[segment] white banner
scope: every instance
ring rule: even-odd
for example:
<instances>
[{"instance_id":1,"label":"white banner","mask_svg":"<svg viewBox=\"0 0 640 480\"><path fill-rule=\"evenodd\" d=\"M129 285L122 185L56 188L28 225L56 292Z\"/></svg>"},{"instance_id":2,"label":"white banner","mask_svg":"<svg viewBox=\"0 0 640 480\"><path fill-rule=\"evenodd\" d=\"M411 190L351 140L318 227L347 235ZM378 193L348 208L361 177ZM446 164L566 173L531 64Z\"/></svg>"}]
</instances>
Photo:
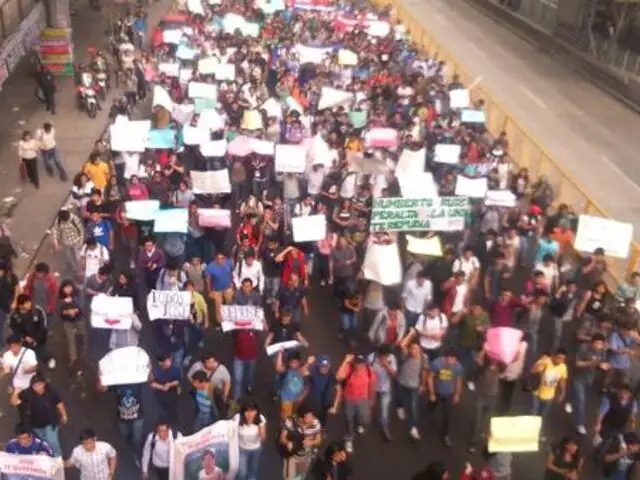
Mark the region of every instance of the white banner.
<instances>
[{"instance_id":1,"label":"white banner","mask_svg":"<svg viewBox=\"0 0 640 480\"><path fill-rule=\"evenodd\" d=\"M220 169L222 170L208 171L201 172L199 171L191 171L191 177L193 192L199 194L203 193L210 194L231 193L231 186L229 178L229 173L227 169Z\"/></svg>"},{"instance_id":2,"label":"white banner","mask_svg":"<svg viewBox=\"0 0 640 480\"><path fill-rule=\"evenodd\" d=\"M215 100L218 96L217 86L214 84L209 84L201 82L190 82L188 85L188 92L189 98L200 98L211 99Z\"/></svg>"},{"instance_id":3,"label":"white banner","mask_svg":"<svg viewBox=\"0 0 640 480\"><path fill-rule=\"evenodd\" d=\"M215 228L222 229L231 227L231 214L230 210L211 208L212 209L199 208L197 212L198 216L198 225L202 227Z\"/></svg>"},{"instance_id":4,"label":"white banner","mask_svg":"<svg viewBox=\"0 0 640 480\"><path fill-rule=\"evenodd\" d=\"M171 208L167 209L162 209L157 211L154 220L154 233L179 233L186 234L188 230L188 218L189 213L187 208Z\"/></svg>"},{"instance_id":5,"label":"white banner","mask_svg":"<svg viewBox=\"0 0 640 480\"><path fill-rule=\"evenodd\" d=\"M470 97L468 89L454 89L449 92L450 109L461 109L469 107L470 103Z\"/></svg>"},{"instance_id":6,"label":"white banner","mask_svg":"<svg viewBox=\"0 0 640 480\"><path fill-rule=\"evenodd\" d=\"M275 149L275 168L276 172L291 173L301 173L305 171L308 146L302 145L276 144Z\"/></svg>"},{"instance_id":7,"label":"white banner","mask_svg":"<svg viewBox=\"0 0 640 480\"><path fill-rule=\"evenodd\" d=\"M425 171L426 149L424 148L416 151L404 148L400 154L396 168L396 174L399 175L404 173L408 174L421 173Z\"/></svg>"},{"instance_id":8,"label":"white banner","mask_svg":"<svg viewBox=\"0 0 640 480\"><path fill-rule=\"evenodd\" d=\"M488 189L488 182L486 177L476 178L471 178L458 175L456 181L455 195L458 196L473 198L483 198L486 196Z\"/></svg>"},{"instance_id":9,"label":"white banner","mask_svg":"<svg viewBox=\"0 0 640 480\"><path fill-rule=\"evenodd\" d=\"M133 321L134 310L133 303L133 299L129 297L114 297L104 294L100 294L93 297L90 305L91 325L94 328L108 329L127 330L131 328Z\"/></svg>"},{"instance_id":10,"label":"white banner","mask_svg":"<svg viewBox=\"0 0 640 480\"><path fill-rule=\"evenodd\" d=\"M509 190L490 190L486 192L485 203L486 206L515 207L517 203L517 198L515 194Z\"/></svg>"},{"instance_id":11,"label":"white banner","mask_svg":"<svg viewBox=\"0 0 640 480\"><path fill-rule=\"evenodd\" d=\"M397 243L387 244L383 244L369 243L363 264L362 269L365 278L379 283L386 286L395 285L402 283L402 265L398 248Z\"/></svg>"},{"instance_id":12,"label":"white banner","mask_svg":"<svg viewBox=\"0 0 640 480\"><path fill-rule=\"evenodd\" d=\"M147 120L127 121L114 123L110 127L110 146L111 150L119 152L144 152L146 148L148 136L151 129L151 121Z\"/></svg>"},{"instance_id":13,"label":"white banner","mask_svg":"<svg viewBox=\"0 0 640 480\"><path fill-rule=\"evenodd\" d=\"M591 253L597 248L603 248L607 256L625 259L628 255L633 234L633 224L621 222L611 219L587 215L580 215L574 245L575 249L582 252Z\"/></svg>"},{"instance_id":14,"label":"white banner","mask_svg":"<svg viewBox=\"0 0 640 480\"><path fill-rule=\"evenodd\" d=\"M238 330L264 330L265 326L264 317L264 311L262 307L256 306L222 305L221 309L222 321L221 327L223 332Z\"/></svg>"},{"instance_id":15,"label":"white banner","mask_svg":"<svg viewBox=\"0 0 640 480\"><path fill-rule=\"evenodd\" d=\"M153 91L152 106L160 106L171 112L175 109L175 105L166 89L159 85L155 85ZM176 76L178 76L179 72L179 64L178 68Z\"/></svg>"},{"instance_id":16,"label":"white banner","mask_svg":"<svg viewBox=\"0 0 640 480\"><path fill-rule=\"evenodd\" d=\"M438 163L449 164L458 164L460 160L460 156L462 148L461 145L455 144L437 144L435 147L435 156L434 161Z\"/></svg>"},{"instance_id":17,"label":"white banner","mask_svg":"<svg viewBox=\"0 0 640 480\"><path fill-rule=\"evenodd\" d=\"M442 257L442 244L439 236L435 236L428 238L420 238L409 235L406 235L407 243L407 251L414 254L438 257Z\"/></svg>"},{"instance_id":18,"label":"white banner","mask_svg":"<svg viewBox=\"0 0 640 480\"><path fill-rule=\"evenodd\" d=\"M151 365L149 357L145 350L136 346L130 346L112 350L99 361L99 374L100 384L105 387L117 385L126 385L144 383L148 381L151 370Z\"/></svg>"},{"instance_id":19,"label":"white banner","mask_svg":"<svg viewBox=\"0 0 640 480\"><path fill-rule=\"evenodd\" d=\"M170 466L169 479L174 480L194 480L211 479L216 480L235 479L238 468L239 456L237 424L234 420L221 420L199 431L190 436L177 438L172 444L170 455Z\"/></svg>"},{"instance_id":20,"label":"white banner","mask_svg":"<svg viewBox=\"0 0 640 480\"><path fill-rule=\"evenodd\" d=\"M183 134L183 143L186 145L200 145L207 142L210 137L210 133L207 129L196 126L193 126L185 124L183 127L182 136Z\"/></svg>"},{"instance_id":21,"label":"white banner","mask_svg":"<svg viewBox=\"0 0 640 480\"><path fill-rule=\"evenodd\" d=\"M180 320L189 320L191 315L191 292L185 291L173 291L151 290L147 297L147 304L148 316L151 321L159 319Z\"/></svg>"},{"instance_id":22,"label":"white banner","mask_svg":"<svg viewBox=\"0 0 640 480\"><path fill-rule=\"evenodd\" d=\"M62 458L53 458L46 455L31 455L11 454L4 452L0 452L0 477L4 480L65 480L64 467Z\"/></svg>"},{"instance_id":23,"label":"white banner","mask_svg":"<svg viewBox=\"0 0 640 480\"><path fill-rule=\"evenodd\" d=\"M309 216L294 217L292 220L293 239L296 243L317 241L326 238L327 227L325 215L311 215Z\"/></svg>"},{"instance_id":24,"label":"white banner","mask_svg":"<svg viewBox=\"0 0 640 480\"><path fill-rule=\"evenodd\" d=\"M296 340L286 341L272 344L266 347L266 352L268 356L272 356L282 351L290 350L303 347L302 343Z\"/></svg>"}]
</instances>

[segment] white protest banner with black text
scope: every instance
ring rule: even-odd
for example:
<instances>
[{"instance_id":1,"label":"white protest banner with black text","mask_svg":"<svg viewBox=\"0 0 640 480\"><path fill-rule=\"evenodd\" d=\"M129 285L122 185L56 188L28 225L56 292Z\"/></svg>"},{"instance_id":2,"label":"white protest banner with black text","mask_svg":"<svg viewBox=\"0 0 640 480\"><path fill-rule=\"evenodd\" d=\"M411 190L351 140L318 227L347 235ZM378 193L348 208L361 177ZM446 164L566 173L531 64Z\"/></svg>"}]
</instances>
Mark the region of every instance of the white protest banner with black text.
<instances>
[{"instance_id":1,"label":"white protest banner with black text","mask_svg":"<svg viewBox=\"0 0 640 480\"><path fill-rule=\"evenodd\" d=\"M148 293L147 302L148 317L151 321L159 319L180 320L189 320L191 313L191 292L185 291L173 291L153 290Z\"/></svg>"}]
</instances>

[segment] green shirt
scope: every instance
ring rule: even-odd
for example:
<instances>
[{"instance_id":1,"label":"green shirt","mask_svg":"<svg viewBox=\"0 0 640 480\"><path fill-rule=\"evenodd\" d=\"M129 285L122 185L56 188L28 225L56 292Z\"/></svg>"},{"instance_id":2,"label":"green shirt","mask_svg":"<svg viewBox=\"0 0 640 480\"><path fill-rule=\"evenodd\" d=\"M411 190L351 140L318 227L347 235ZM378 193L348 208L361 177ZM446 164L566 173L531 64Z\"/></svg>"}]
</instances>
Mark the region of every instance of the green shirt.
<instances>
[{"instance_id":1,"label":"green shirt","mask_svg":"<svg viewBox=\"0 0 640 480\"><path fill-rule=\"evenodd\" d=\"M459 327L459 342L461 347L466 348L474 348L478 347L481 340L481 334L477 331L477 327L483 327L488 328L490 324L488 313L484 312L478 317L469 314L465 316Z\"/></svg>"}]
</instances>

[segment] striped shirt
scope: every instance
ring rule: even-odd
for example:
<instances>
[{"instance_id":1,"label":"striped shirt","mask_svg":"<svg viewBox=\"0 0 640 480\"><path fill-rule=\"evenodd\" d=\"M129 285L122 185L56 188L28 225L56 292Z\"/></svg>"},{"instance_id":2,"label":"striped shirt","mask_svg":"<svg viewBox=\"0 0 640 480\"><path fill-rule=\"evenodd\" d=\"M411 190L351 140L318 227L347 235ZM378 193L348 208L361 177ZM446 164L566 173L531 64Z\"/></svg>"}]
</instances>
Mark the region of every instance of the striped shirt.
<instances>
[{"instance_id":1,"label":"striped shirt","mask_svg":"<svg viewBox=\"0 0 640 480\"><path fill-rule=\"evenodd\" d=\"M116 457L116 451L109 443L101 441L96 441L94 451L88 451L81 445L76 446L73 450L71 455L69 461L80 470L80 480L109 480L110 476L109 459Z\"/></svg>"}]
</instances>

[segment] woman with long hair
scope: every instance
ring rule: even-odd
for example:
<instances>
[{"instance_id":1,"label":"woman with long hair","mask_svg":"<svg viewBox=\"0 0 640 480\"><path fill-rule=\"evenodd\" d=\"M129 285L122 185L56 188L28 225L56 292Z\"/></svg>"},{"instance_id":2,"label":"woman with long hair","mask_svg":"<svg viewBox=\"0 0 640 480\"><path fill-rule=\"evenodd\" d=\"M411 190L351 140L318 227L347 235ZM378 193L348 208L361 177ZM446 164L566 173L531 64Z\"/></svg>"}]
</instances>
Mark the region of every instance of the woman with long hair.
<instances>
[{"instance_id":1,"label":"woman with long hair","mask_svg":"<svg viewBox=\"0 0 640 480\"><path fill-rule=\"evenodd\" d=\"M64 280L59 289L57 306L56 311L62 323L68 350L70 367L74 368L78 360L77 336L82 336L82 350L81 355L84 360L86 353L87 341L86 326L84 322L82 304L80 297L80 293L72 280Z\"/></svg>"},{"instance_id":2,"label":"woman with long hair","mask_svg":"<svg viewBox=\"0 0 640 480\"><path fill-rule=\"evenodd\" d=\"M239 466L237 476L237 480L257 480L258 476L260 457L262 446L266 438L266 419L261 413L258 403L252 399L248 399L241 405L239 413L234 416L234 421L238 422L239 460Z\"/></svg>"}]
</instances>

